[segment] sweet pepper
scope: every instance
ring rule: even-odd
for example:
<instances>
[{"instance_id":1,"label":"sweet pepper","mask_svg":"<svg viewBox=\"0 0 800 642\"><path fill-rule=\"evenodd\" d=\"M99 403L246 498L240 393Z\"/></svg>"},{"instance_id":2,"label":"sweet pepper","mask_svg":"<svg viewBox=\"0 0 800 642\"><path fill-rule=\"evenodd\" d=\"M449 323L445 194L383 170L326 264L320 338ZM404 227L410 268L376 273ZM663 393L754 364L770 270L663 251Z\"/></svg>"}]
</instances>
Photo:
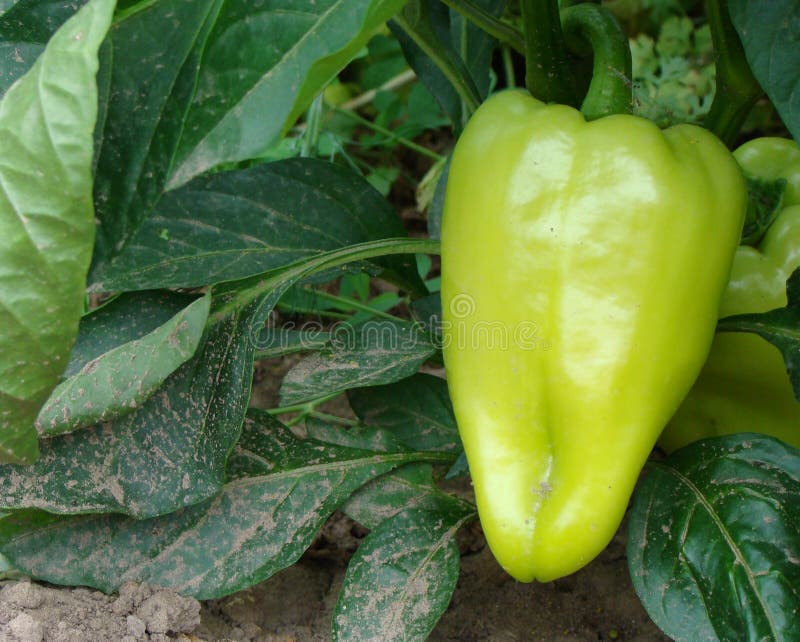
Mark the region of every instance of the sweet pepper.
<instances>
[{"instance_id":1,"label":"sweet pepper","mask_svg":"<svg viewBox=\"0 0 800 642\"><path fill-rule=\"evenodd\" d=\"M573 107L545 104L517 90L495 94L476 111L456 145L450 166L442 228L442 287L444 354L448 383L473 482L481 522L490 548L504 569L519 581L548 581L573 572L589 562L607 545L620 523L638 475L662 429L692 385L711 347L719 306L741 230L746 202L744 181L732 155L712 134L696 126L679 125L663 131L647 120L628 115L610 115L588 123Z\"/></svg>"},{"instance_id":2,"label":"sweet pepper","mask_svg":"<svg viewBox=\"0 0 800 642\"><path fill-rule=\"evenodd\" d=\"M771 435L800 448L800 404L795 399L782 355L776 347L757 335L740 333L717 333L711 351L698 379L659 440L659 444L669 452L700 438L742 432L759 432ZM745 173L757 179L768 180L785 179L786 185L781 209L756 247L742 246L736 250L730 281L721 300L720 317L746 313L759 313L787 306L786 280L800 265L800 148L791 140L776 138L761 138L746 143L735 151L734 155Z\"/></svg>"}]
</instances>

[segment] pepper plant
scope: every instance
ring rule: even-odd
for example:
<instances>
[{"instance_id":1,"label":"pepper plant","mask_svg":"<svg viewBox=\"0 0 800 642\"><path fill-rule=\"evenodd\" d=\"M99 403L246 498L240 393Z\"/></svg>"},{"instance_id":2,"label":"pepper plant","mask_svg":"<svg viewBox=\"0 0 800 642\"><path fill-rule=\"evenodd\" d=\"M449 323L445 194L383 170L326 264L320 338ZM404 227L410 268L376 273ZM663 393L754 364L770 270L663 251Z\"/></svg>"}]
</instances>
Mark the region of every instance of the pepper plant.
<instances>
[{"instance_id":1,"label":"pepper plant","mask_svg":"<svg viewBox=\"0 0 800 642\"><path fill-rule=\"evenodd\" d=\"M349 566L331 625L332 639L425 639L450 601L459 572L458 529L479 519L501 564L521 580L549 580L590 562L618 527L638 477L628 516L628 558L633 585L654 622L674 639L800 639L800 433L798 418L798 183L800 120L796 2L743 0L653 3L696 35L691 51L709 50L697 34L710 33L714 70L698 60L715 91L698 82L696 100L659 100L668 75L668 32L646 36L663 48L660 67L632 69L629 42L645 43L620 5L532 0L288 0L258 4L240 0L19 0L2 2L0 98L0 552L15 571L48 582L114 591L127 581L145 581L203 599L223 596L260 582L297 561L336 509L371 529ZM427 234L411 238L386 196L402 175L379 150L401 150L427 160L419 197L427 206ZM295 355L274 408L250 408L255 362ZM558 119L587 133L570 162L559 162ZM481 326L483 342L501 329L491 350L460 342L464 319L489 311ZM441 480L471 473L479 505L445 490ZM455 155L428 144L445 129L458 141ZM442 275L431 275L442 231ZM577 211L596 215L589 226L570 222ZM743 145L743 135L784 134ZM489 166L474 157L493 145Z\"/></svg>"}]
</instances>

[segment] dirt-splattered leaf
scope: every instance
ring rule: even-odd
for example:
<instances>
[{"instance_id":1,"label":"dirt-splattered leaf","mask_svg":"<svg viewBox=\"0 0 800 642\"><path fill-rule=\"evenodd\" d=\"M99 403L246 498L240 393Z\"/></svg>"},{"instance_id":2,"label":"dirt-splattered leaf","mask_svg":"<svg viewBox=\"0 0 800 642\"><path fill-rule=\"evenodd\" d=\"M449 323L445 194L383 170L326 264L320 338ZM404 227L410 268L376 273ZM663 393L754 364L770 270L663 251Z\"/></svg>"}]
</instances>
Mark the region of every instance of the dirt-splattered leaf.
<instances>
[{"instance_id":1,"label":"dirt-splattered leaf","mask_svg":"<svg viewBox=\"0 0 800 642\"><path fill-rule=\"evenodd\" d=\"M36 426L41 435L53 436L125 415L136 409L182 364L193 356L201 340L210 308L209 294L192 303L146 335L112 348L98 357L85 361L77 372L58 385L37 417ZM114 309L129 309L132 300L143 299L139 294L126 295L112 304ZM113 342L112 338L103 337L105 343ZM92 330L99 325L89 323ZM74 354L69 363L76 363ZM111 324L111 332L117 336Z\"/></svg>"},{"instance_id":2,"label":"dirt-splattered leaf","mask_svg":"<svg viewBox=\"0 0 800 642\"><path fill-rule=\"evenodd\" d=\"M361 425L344 427L330 423L322 419L313 416L305 418L305 435L321 441L338 445L384 452L399 452L409 450L402 445L390 431L381 428L371 427Z\"/></svg>"},{"instance_id":3,"label":"dirt-splattered leaf","mask_svg":"<svg viewBox=\"0 0 800 642\"><path fill-rule=\"evenodd\" d=\"M42 458L33 466L0 465L0 509L38 508L57 513L118 512L141 518L163 515L217 494L225 480L225 463L240 434L251 390L255 341L273 307L290 286L317 272L381 255L419 252L427 241L398 239L360 244L299 261L284 269L219 286L212 290L212 304L207 330L195 356L175 371L137 411L112 421L44 441Z\"/></svg>"},{"instance_id":4,"label":"dirt-splattered leaf","mask_svg":"<svg viewBox=\"0 0 800 642\"><path fill-rule=\"evenodd\" d=\"M342 510L353 519L368 528L373 529L385 520L404 510L423 509L433 512L451 513L460 511L466 514L474 514L476 509L467 502L445 493L438 488L433 479L433 468L427 464L413 464L377 478L356 491L343 506Z\"/></svg>"},{"instance_id":5,"label":"dirt-splattered leaf","mask_svg":"<svg viewBox=\"0 0 800 642\"><path fill-rule=\"evenodd\" d=\"M634 588L652 619L669 636L678 641L711 640L800 640L800 451L768 436L741 434L699 441L678 451L662 462L651 462L636 493L629 519L627 552Z\"/></svg>"},{"instance_id":6,"label":"dirt-splattered leaf","mask_svg":"<svg viewBox=\"0 0 800 642\"><path fill-rule=\"evenodd\" d=\"M33 65L56 30L84 4L87 0L18 0L0 15L0 95L4 94L14 81L26 73Z\"/></svg>"},{"instance_id":7,"label":"dirt-splattered leaf","mask_svg":"<svg viewBox=\"0 0 800 642\"><path fill-rule=\"evenodd\" d=\"M332 620L332 639L336 641L363 640L425 641L450 601L459 575L459 554L455 534L467 517L460 511L449 513L413 509L400 512L384 521L367 536L350 562Z\"/></svg>"},{"instance_id":8,"label":"dirt-splattered leaf","mask_svg":"<svg viewBox=\"0 0 800 642\"><path fill-rule=\"evenodd\" d=\"M15 567L39 579L60 584L87 585L111 592L127 581L141 581L168 587L200 599L219 597L257 583L295 562L310 544L321 526L355 489L376 476L420 457L414 453L378 453L299 439L266 413L250 410L241 440L231 457L229 468L232 479L215 498L166 516L142 521L114 515L58 517L39 511L22 511L0 520L0 549Z\"/></svg>"},{"instance_id":9,"label":"dirt-splattered leaf","mask_svg":"<svg viewBox=\"0 0 800 642\"><path fill-rule=\"evenodd\" d=\"M406 236L406 232L391 205L362 178L348 169L320 160L303 158L285 160L198 178L177 190L166 193L133 235L125 250L110 261L97 264L92 273L93 290L110 291L172 287L192 287L242 278L287 265L320 252L375 239ZM423 287L413 267L413 257L388 257L377 261L390 278L413 289Z\"/></svg>"},{"instance_id":10,"label":"dirt-splattered leaf","mask_svg":"<svg viewBox=\"0 0 800 642\"><path fill-rule=\"evenodd\" d=\"M32 462L38 455L37 437L33 422L41 407L57 383L66 364L82 312L85 284L94 238L94 217L91 197L92 131L97 115L97 52L109 26L114 7L114 0L93 0L57 31L33 66L7 90L0 103L0 230L0 399L0 462Z\"/></svg>"},{"instance_id":11,"label":"dirt-splattered leaf","mask_svg":"<svg viewBox=\"0 0 800 642\"><path fill-rule=\"evenodd\" d=\"M315 399L354 388L394 382L414 374L419 368L436 350L427 334L416 324L398 321L379 320L357 325L342 324L335 328L327 349L314 353L293 367L283 380L280 393L282 406L291 405Z\"/></svg>"},{"instance_id":12,"label":"dirt-splattered leaf","mask_svg":"<svg viewBox=\"0 0 800 642\"><path fill-rule=\"evenodd\" d=\"M392 384L353 390L348 393L350 404L361 421L368 425L389 428L407 447L417 450L442 450L455 453L462 449L445 379L421 373Z\"/></svg>"}]
</instances>

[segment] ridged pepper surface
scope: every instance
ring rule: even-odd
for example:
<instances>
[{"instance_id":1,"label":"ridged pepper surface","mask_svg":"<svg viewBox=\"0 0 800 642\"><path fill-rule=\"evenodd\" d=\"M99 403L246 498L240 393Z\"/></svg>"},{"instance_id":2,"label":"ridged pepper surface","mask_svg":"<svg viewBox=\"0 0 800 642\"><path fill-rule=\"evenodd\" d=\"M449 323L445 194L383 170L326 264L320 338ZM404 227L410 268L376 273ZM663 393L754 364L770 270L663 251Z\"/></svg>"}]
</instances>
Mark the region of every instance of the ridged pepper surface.
<instances>
[{"instance_id":1,"label":"ridged pepper surface","mask_svg":"<svg viewBox=\"0 0 800 642\"><path fill-rule=\"evenodd\" d=\"M732 155L712 134L696 126L681 125L662 131L646 119L617 114L589 122L574 108L544 104L519 91L505 91L489 99L474 114L458 142L451 161L442 229L442 293L445 366L454 409L470 468L482 526L495 557L519 581L550 581L583 567L607 545L620 524L637 477L659 435L699 373L712 342L720 302L742 226L746 201L744 180Z\"/></svg>"},{"instance_id":2,"label":"ridged pepper surface","mask_svg":"<svg viewBox=\"0 0 800 642\"><path fill-rule=\"evenodd\" d=\"M782 355L777 348L757 335L740 333L719 333L714 340L709 357L698 379L658 442L669 452L701 438L743 432L760 432L776 437L796 447L800 447L800 404L795 399ZM737 249L729 282L722 299L720 317L748 313L759 313L787 306L786 280L800 265L800 149L792 140L777 138L762 138L747 142L733 153L747 175L764 180L786 179L782 208L756 247L742 246Z\"/></svg>"}]
</instances>

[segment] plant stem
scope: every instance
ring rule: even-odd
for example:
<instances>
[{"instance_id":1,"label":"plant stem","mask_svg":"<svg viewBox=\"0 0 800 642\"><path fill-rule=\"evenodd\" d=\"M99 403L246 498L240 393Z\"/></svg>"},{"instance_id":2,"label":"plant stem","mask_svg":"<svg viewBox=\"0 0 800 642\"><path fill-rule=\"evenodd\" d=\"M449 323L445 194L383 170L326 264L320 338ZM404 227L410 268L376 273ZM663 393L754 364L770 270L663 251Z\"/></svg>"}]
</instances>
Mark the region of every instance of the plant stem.
<instances>
[{"instance_id":1,"label":"plant stem","mask_svg":"<svg viewBox=\"0 0 800 642\"><path fill-rule=\"evenodd\" d=\"M632 66L630 49L627 36L619 23L610 11L599 5L584 3L569 7L562 12L562 25L567 43L573 53L585 56L590 54L593 58L593 67L591 83L581 106L581 110L589 121L616 113L632 113Z\"/></svg>"},{"instance_id":2,"label":"plant stem","mask_svg":"<svg viewBox=\"0 0 800 642\"><path fill-rule=\"evenodd\" d=\"M442 156L426 148L398 135L392 131L363 118L357 114L351 111L347 111L340 108L335 108L336 112L345 116L377 132L386 136L391 140L395 141L413 151L437 161L441 160Z\"/></svg>"},{"instance_id":3,"label":"plant stem","mask_svg":"<svg viewBox=\"0 0 800 642\"><path fill-rule=\"evenodd\" d=\"M352 299L347 298L316 290L313 292L321 298L337 304L342 308L352 311L360 311L367 312L377 317L395 321L404 321L401 318L386 312L373 308L366 304L361 303Z\"/></svg>"},{"instance_id":4,"label":"plant stem","mask_svg":"<svg viewBox=\"0 0 800 642\"><path fill-rule=\"evenodd\" d=\"M748 114L763 92L749 67L741 42L730 20L726 0L705 0L705 8L710 28L716 56L716 90L710 110L704 122L704 126L715 134L729 147L733 144Z\"/></svg>"},{"instance_id":5,"label":"plant stem","mask_svg":"<svg viewBox=\"0 0 800 642\"><path fill-rule=\"evenodd\" d=\"M339 109L347 111L352 111L372 102L375 98L378 92L385 91L391 91L411 82L417 78L416 74L412 69L407 69L385 82L376 89L371 89L339 105Z\"/></svg>"},{"instance_id":6,"label":"plant stem","mask_svg":"<svg viewBox=\"0 0 800 642\"><path fill-rule=\"evenodd\" d=\"M227 282L215 286L213 292L219 301L212 314L211 323L218 322L245 306L260 301L259 305L264 305L271 309L288 289L292 285L302 279L324 270L376 257L401 254L440 254L440 241L425 239L396 238L364 242L297 261L284 267L235 281Z\"/></svg>"},{"instance_id":7,"label":"plant stem","mask_svg":"<svg viewBox=\"0 0 800 642\"><path fill-rule=\"evenodd\" d=\"M400 13L395 16L393 20L431 60L452 85L461 98L468 113L473 113L480 104L481 99L472 79L464 74L442 50L433 46L432 42L435 37L433 33L421 33Z\"/></svg>"},{"instance_id":8,"label":"plant stem","mask_svg":"<svg viewBox=\"0 0 800 642\"><path fill-rule=\"evenodd\" d=\"M314 156L316 151L320 130L322 117L323 97L321 93L316 96L308 110L306 121L307 125L304 132L300 156L308 158Z\"/></svg>"},{"instance_id":9,"label":"plant stem","mask_svg":"<svg viewBox=\"0 0 800 642\"><path fill-rule=\"evenodd\" d=\"M505 44L522 54L526 53L524 35L512 26L500 20L468 0L440 0L445 4L481 29L495 38L501 43Z\"/></svg>"},{"instance_id":10,"label":"plant stem","mask_svg":"<svg viewBox=\"0 0 800 642\"><path fill-rule=\"evenodd\" d=\"M286 414L296 412L305 412L305 414L309 414L315 410L316 406L331 400L341 395L341 392L337 392L319 398L314 400L302 403L266 410L267 414L274 415Z\"/></svg>"},{"instance_id":11,"label":"plant stem","mask_svg":"<svg viewBox=\"0 0 800 642\"><path fill-rule=\"evenodd\" d=\"M578 103L575 81L560 20L558 0L520 0L525 38L526 75L525 84L531 94L542 101L569 105L577 107Z\"/></svg>"},{"instance_id":12,"label":"plant stem","mask_svg":"<svg viewBox=\"0 0 800 642\"><path fill-rule=\"evenodd\" d=\"M506 87L516 87L516 76L513 61L510 50L508 46L501 46L501 57L503 65L504 74L506 78Z\"/></svg>"},{"instance_id":13,"label":"plant stem","mask_svg":"<svg viewBox=\"0 0 800 642\"><path fill-rule=\"evenodd\" d=\"M349 419L317 411L313 411L308 415L314 418L333 423L346 426L358 426L359 424L358 420Z\"/></svg>"}]
</instances>

